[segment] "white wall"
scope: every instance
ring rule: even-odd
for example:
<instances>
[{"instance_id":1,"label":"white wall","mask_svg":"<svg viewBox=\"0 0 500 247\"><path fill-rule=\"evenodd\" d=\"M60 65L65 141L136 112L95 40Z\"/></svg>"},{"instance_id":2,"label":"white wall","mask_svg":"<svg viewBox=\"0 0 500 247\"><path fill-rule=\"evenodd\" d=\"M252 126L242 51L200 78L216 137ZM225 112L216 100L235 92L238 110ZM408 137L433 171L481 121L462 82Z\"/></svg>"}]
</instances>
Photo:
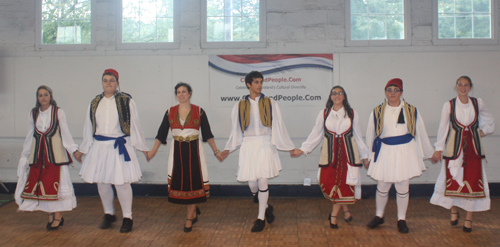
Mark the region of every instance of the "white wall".
<instances>
[{"instance_id":1,"label":"white wall","mask_svg":"<svg viewBox=\"0 0 500 247\"><path fill-rule=\"evenodd\" d=\"M365 131L369 113L375 106L383 101L383 88L388 79L399 77L404 81L404 96L407 101L417 106L426 123L431 142L435 141L439 117L443 103L454 96L453 86L456 78L463 74L471 76L475 87L472 96L483 98L496 117L500 119L499 101L496 90L500 73L497 68L500 63L500 49L499 45L475 46L436 46L432 44L432 0L412 1L412 45L402 47L345 47L345 31L344 0L287 0L287 5L278 0L267 0L267 32L268 44L267 48L241 49L200 49L200 0L181 0L181 44L179 49L165 50L116 50L116 23L114 11L116 2L112 0L97 0L97 16L96 49L91 51L35 51L35 3L30 0L1 0L0 5L0 182L15 182L17 165L26 133L28 113L35 103L35 89L42 84L50 86L59 105L66 113L70 129L77 143L81 143L83 124L88 104L93 97L101 92L100 77L105 68L115 68L120 72L121 91L131 93L138 106L142 124L149 146L153 144L157 129L166 109L175 103L173 87L179 80L190 83L194 90L192 102L203 107L207 112L219 149L223 149L228 135L230 108L213 108L209 101L208 54L330 53L334 53L334 79L332 85L340 84L345 87L351 104L360 114L361 129ZM314 152L306 157L291 159L286 151L281 153L283 171L278 178L270 181L275 184L301 184L304 177L311 177L315 181L319 151L319 147ZM283 118L297 147L306 138L314 123L315 117L325 102L318 102L316 107L282 108ZM208 156L210 180L212 184L237 184L235 177L238 156L236 151L220 164L212 155ZM168 147L162 147L153 161L148 164L139 152L144 177L141 183L165 183ZM500 161L499 153L500 136L494 135L483 139L488 161L487 171L491 182L500 182L500 171L495 165ZM428 169L421 177L414 179L412 183L434 183L440 166L428 164ZM71 170L73 182L82 182L78 175L80 164L76 163ZM374 183L370 178L363 176L365 183Z\"/></svg>"}]
</instances>

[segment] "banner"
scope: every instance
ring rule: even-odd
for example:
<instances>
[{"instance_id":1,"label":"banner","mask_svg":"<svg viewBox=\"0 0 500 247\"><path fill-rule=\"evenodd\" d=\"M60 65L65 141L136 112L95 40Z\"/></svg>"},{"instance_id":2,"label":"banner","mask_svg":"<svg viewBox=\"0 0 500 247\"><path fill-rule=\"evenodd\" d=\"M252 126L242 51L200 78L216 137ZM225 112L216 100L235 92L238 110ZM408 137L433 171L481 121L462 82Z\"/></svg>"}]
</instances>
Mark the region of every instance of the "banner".
<instances>
[{"instance_id":1,"label":"banner","mask_svg":"<svg viewBox=\"0 0 500 247\"><path fill-rule=\"evenodd\" d=\"M261 72L264 76L262 93L267 96L272 98L280 104L280 107L303 107L311 106L315 107L325 104L329 95L329 91L333 84L333 54L274 54L272 55L209 55L210 97L211 105L218 107L233 107L233 105L249 93L244 80L246 74L255 70Z\"/></svg>"}]
</instances>

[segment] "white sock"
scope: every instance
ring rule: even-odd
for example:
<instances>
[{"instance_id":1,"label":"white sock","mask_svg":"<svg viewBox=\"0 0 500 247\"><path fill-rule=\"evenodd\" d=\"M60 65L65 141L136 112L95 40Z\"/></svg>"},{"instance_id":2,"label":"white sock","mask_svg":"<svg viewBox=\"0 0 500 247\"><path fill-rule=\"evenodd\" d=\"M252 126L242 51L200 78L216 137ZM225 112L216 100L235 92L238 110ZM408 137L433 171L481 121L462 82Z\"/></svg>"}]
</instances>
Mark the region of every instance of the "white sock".
<instances>
[{"instance_id":1,"label":"white sock","mask_svg":"<svg viewBox=\"0 0 500 247\"><path fill-rule=\"evenodd\" d=\"M390 188L392 185L392 183L388 183L380 181L379 180L377 185L376 202L376 216L383 218L386 204L387 204L389 193Z\"/></svg>"},{"instance_id":2,"label":"white sock","mask_svg":"<svg viewBox=\"0 0 500 247\"><path fill-rule=\"evenodd\" d=\"M252 180L254 181L248 181L248 184L251 191L252 195L255 195L257 193L258 189L258 184L257 180Z\"/></svg>"},{"instance_id":3,"label":"white sock","mask_svg":"<svg viewBox=\"0 0 500 247\"><path fill-rule=\"evenodd\" d=\"M406 218L406 214L409 203L409 180L406 180L395 184L395 186L397 193L397 202L398 220L405 220Z\"/></svg>"},{"instance_id":4,"label":"white sock","mask_svg":"<svg viewBox=\"0 0 500 247\"><path fill-rule=\"evenodd\" d=\"M123 218L127 218L132 219L132 210L133 194L131 186L128 182L127 184L119 185L115 185L115 190L116 188L118 198L122 209L123 217Z\"/></svg>"},{"instance_id":5,"label":"white sock","mask_svg":"<svg viewBox=\"0 0 500 247\"><path fill-rule=\"evenodd\" d=\"M103 206L104 212L106 214L114 215L115 214L114 209L113 198L114 200L114 193L111 184L108 184L98 183L97 186L101 201Z\"/></svg>"},{"instance_id":6,"label":"white sock","mask_svg":"<svg viewBox=\"0 0 500 247\"><path fill-rule=\"evenodd\" d=\"M262 179L258 179L258 186L259 192L258 196L259 200L259 213L257 218L263 220L265 219L265 212L268 206L267 204L269 196L268 183L268 179L266 178L260 178Z\"/></svg>"}]
</instances>

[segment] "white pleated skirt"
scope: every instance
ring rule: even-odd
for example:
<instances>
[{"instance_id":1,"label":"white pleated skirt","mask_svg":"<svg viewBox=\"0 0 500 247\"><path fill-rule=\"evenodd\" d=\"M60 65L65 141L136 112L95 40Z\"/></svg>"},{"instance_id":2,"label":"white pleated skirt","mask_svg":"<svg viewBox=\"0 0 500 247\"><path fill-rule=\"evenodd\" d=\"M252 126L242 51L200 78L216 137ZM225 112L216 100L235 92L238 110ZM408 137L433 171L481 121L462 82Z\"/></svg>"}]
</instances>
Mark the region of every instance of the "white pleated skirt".
<instances>
[{"instance_id":1,"label":"white pleated skirt","mask_svg":"<svg viewBox=\"0 0 500 247\"><path fill-rule=\"evenodd\" d=\"M240 147L238 171L237 172L237 180L242 182L255 180L261 178L272 178L278 176L281 169L282 169L277 149L271 142L271 135L267 136L260 136L244 137Z\"/></svg>"},{"instance_id":2,"label":"white pleated skirt","mask_svg":"<svg viewBox=\"0 0 500 247\"><path fill-rule=\"evenodd\" d=\"M124 161L124 155L119 155L118 147L114 149L114 140L106 141L98 141L94 139L93 143L83 162L80 175L83 180L88 183L102 183L119 185L136 182L141 179L142 175L137 157L135 148L131 144L130 137L125 137L126 141L125 146L132 161Z\"/></svg>"},{"instance_id":3,"label":"white pleated skirt","mask_svg":"<svg viewBox=\"0 0 500 247\"><path fill-rule=\"evenodd\" d=\"M490 198L489 186L485 172L484 165L481 165L483 180L484 190L486 197L484 198L470 198L450 197L444 195L446 186L446 173L445 162L443 159L441 170L436 183L435 186L434 192L431 198L430 203L436 205L441 206L447 209L451 209L452 205L458 207L470 212L478 212L490 210L491 201Z\"/></svg>"},{"instance_id":4,"label":"white pleated skirt","mask_svg":"<svg viewBox=\"0 0 500 247\"><path fill-rule=\"evenodd\" d=\"M22 191L26 182L27 176L27 172L24 177L19 179L17 188L16 189L16 197L16 202L21 202L19 206L19 211L42 211L50 213L57 212L70 211L77 207L77 203L76 198L74 192L73 186L70 175L68 165L60 166L60 177L58 195L58 201L53 201L30 199L26 199L20 198Z\"/></svg>"},{"instance_id":5,"label":"white pleated skirt","mask_svg":"<svg viewBox=\"0 0 500 247\"><path fill-rule=\"evenodd\" d=\"M415 140L413 138L409 143L397 145L387 145L382 143L382 145L376 162L374 162L374 152L371 156L371 162L367 174L374 179L379 181L395 183L407 180L421 175L426 168L421 154L419 154Z\"/></svg>"}]
</instances>

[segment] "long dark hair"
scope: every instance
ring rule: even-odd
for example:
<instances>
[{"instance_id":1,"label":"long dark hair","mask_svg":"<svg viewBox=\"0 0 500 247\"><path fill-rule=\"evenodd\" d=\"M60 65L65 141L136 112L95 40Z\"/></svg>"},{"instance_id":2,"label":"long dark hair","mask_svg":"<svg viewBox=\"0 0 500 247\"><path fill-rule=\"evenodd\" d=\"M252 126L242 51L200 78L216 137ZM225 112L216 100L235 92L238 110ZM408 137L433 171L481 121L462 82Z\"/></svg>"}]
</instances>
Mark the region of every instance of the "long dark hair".
<instances>
[{"instance_id":1,"label":"long dark hair","mask_svg":"<svg viewBox=\"0 0 500 247\"><path fill-rule=\"evenodd\" d=\"M45 85L40 85L36 91L36 104L34 108L33 107L32 112L34 119L35 120L36 120L39 113L40 107L41 109L41 105L39 102L38 98L38 94L40 89L44 89L48 91L50 96L50 103L53 107L57 107L57 104L55 100L54 101L53 93L51 88Z\"/></svg>"},{"instance_id":2,"label":"long dark hair","mask_svg":"<svg viewBox=\"0 0 500 247\"><path fill-rule=\"evenodd\" d=\"M326 104L326 108L332 108L334 103L333 104L333 100L331 99L332 93L335 91L333 90L338 88L341 89L344 94L343 106L345 111L345 112L351 120L352 122L353 118L353 111L348 101L348 98L346 93L343 87L342 87L338 85L332 88Z\"/></svg>"}]
</instances>

